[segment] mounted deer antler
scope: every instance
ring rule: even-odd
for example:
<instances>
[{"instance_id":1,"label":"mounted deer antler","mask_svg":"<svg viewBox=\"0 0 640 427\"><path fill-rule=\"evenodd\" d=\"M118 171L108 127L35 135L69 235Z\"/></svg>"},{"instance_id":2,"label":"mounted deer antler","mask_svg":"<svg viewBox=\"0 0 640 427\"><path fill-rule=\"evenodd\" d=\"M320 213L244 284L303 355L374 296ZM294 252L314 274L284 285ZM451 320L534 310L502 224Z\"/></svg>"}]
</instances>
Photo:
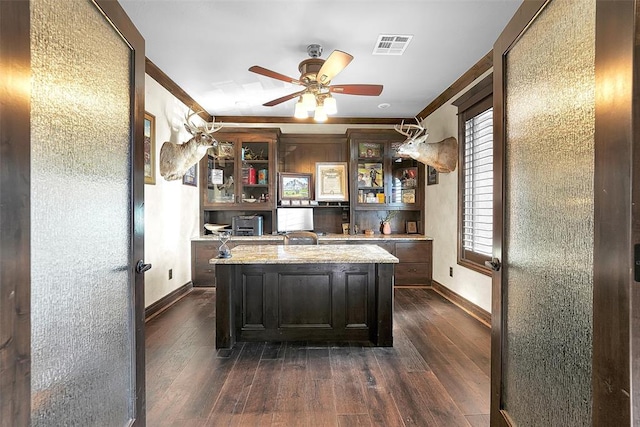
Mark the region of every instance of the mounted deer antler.
<instances>
[{"instance_id":1,"label":"mounted deer antler","mask_svg":"<svg viewBox=\"0 0 640 427\"><path fill-rule=\"evenodd\" d=\"M406 155L427 165L434 167L438 172L445 173L451 172L456 169L458 152L456 138L450 137L438 142L430 143L425 142L428 136L425 128L419 124L420 122L416 117L417 125L412 124L404 125L404 120L400 126L396 125L394 129L401 134L406 136L407 138L397 150L398 153Z\"/></svg>"},{"instance_id":2,"label":"mounted deer antler","mask_svg":"<svg viewBox=\"0 0 640 427\"><path fill-rule=\"evenodd\" d=\"M218 142L213 138L212 134L220 130L224 126L221 122L216 123L215 121L199 126L194 125L191 120L193 116L204 111L194 112L185 116L185 128L193 137L183 144L178 144L168 141L163 143L160 153L160 174L168 181L181 179L188 169L199 161L206 153L208 148L217 146Z\"/></svg>"},{"instance_id":3,"label":"mounted deer antler","mask_svg":"<svg viewBox=\"0 0 640 427\"><path fill-rule=\"evenodd\" d=\"M411 140L415 142L423 142L427 139L428 135L425 128L419 124L420 122L416 117L417 125L411 124L404 125L404 119L400 125L395 125L394 128L397 132L407 137L407 141Z\"/></svg>"}]
</instances>

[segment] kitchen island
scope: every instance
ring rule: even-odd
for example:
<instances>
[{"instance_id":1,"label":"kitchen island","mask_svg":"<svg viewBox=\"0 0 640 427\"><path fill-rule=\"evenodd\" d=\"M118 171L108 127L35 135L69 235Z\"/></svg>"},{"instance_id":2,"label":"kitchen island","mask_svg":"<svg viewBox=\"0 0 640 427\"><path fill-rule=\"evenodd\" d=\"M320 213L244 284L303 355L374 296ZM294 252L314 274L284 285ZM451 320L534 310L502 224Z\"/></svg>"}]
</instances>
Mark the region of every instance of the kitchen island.
<instances>
[{"instance_id":1,"label":"kitchen island","mask_svg":"<svg viewBox=\"0 0 640 427\"><path fill-rule=\"evenodd\" d=\"M357 245L240 245L231 250L232 258L214 258L209 261L216 266L216 348L230 348L238 341L367 341L377 346L393 346L392 328L394 264L399 260L376 244Z\"/></svg>"}]
</instances>

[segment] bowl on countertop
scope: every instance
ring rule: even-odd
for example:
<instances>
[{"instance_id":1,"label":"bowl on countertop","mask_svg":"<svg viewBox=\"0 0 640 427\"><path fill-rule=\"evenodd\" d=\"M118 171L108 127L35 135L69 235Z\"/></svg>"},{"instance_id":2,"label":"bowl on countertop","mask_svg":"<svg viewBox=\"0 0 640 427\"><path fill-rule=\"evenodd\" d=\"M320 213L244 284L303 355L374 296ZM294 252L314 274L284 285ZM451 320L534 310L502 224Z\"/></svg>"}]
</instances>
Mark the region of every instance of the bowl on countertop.
<instances>
[{"instance_id":1,"label":"bowl on countertop","mask_svg":"<svg viewBox=\"0 0 640 427\"><path fill-rule=\"evenodd\" d=\"M223 230L228 227L229 227L229 224L212 224L206 223L205 225L204 223L204 228L214 233L217 233Z\"/></svg>"},{"instance_id":2,"label":"bowl on countertop","mask_svg":"<svg viewBox=\"0 0 640 427\"><path fill-rule=\"evenodd\" d=\"M252 198L244 198L243 200L242 198L243 202L251 203L255 203L254 202L258 201L258 199Z\"/></svg>"}]
</instances>

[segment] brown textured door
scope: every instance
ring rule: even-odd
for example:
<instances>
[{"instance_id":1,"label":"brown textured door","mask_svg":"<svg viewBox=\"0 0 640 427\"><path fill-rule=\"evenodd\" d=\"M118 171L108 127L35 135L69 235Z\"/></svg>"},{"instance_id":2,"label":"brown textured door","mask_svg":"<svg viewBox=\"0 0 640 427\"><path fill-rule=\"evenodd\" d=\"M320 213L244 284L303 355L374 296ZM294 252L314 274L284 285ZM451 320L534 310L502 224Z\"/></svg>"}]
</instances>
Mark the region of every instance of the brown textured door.
<instances>
[{"instance_id":1,"label":"brown textured door","mask_svg":"<svg viewBox=\"0 0 640 427\"><path fill-rule=\"evenodd\" d=\"M142 118L144 114L144 42L116 1L84 0L63 3L47 0L0 2L0 91L3 103L0 113L0 191L2 267L0 271L0 299L2 318L0 325L0 425L144 425L144 391L143 274L136 272L136 264L143 256L143 213Z\"/></svg>"},{"instance_id":2,"label":"brown textured door","mask_svg":"<svg viewBox=\"0 0 640 427\"><path fill-rule=\"evenodd\" d=\"M493 272L491 425L550 425L579 426L632 425L631 385L637 375L630 351L637 350L637 327L631 328L633 308L639 299L632 278L632 194L638 193L633 158L638 165L637 142L633 139L632 116L633 73L639 68L633 63L635 2L553 0L524 2L494 46L494 129L495 133L494 230L494 258L502 263Z\"/></svg>"}]
</instances>

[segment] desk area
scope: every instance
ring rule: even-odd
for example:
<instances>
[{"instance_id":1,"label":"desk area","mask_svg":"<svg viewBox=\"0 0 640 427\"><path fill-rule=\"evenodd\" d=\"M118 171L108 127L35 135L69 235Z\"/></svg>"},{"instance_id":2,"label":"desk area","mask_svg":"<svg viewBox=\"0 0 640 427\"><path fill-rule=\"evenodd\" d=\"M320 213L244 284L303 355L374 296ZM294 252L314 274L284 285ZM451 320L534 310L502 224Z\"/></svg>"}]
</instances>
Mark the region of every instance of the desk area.
<instances>
[{"instance_id":1,"label":"desk area","mask_svg":"<svg viewBox=\"0 0 640 427\"><path fill-rule=\"evenodd\" d=\"M238 341L368 341L377 346L393 346L392 327L394 266L399 259L375 244L351 245L338 244L334 245L285 246L281 245L239 245L231 250L232 257L225 259L212 258L209 262L215 266L217 284L216 297L216 348L230 348Z\"/></svg>"}]
</instances>

